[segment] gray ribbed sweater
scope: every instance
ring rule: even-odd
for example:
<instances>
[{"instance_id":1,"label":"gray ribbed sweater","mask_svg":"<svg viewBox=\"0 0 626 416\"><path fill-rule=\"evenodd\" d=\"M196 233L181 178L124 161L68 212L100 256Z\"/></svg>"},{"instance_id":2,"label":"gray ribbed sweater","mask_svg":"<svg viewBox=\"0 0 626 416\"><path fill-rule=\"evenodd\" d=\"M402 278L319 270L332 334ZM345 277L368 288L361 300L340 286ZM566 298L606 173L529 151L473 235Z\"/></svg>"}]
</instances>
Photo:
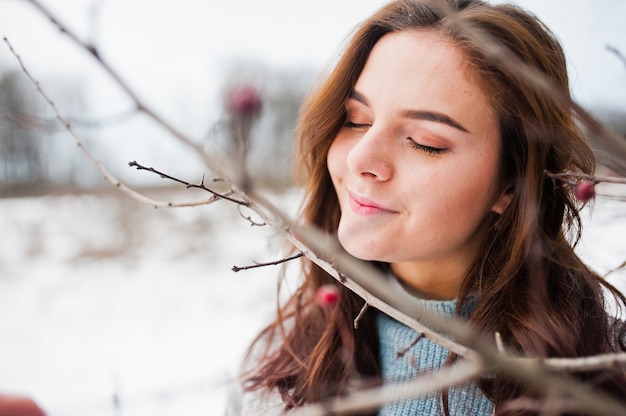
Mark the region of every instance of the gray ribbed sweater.
<instances>
[{"instance_id":1,"label":"gray ribbed sweater","mask_svg":"<svg viewBox=\"0 0 626 416\"><path fill-rule=\"evenodd\" d=\"M382 376L385 383L401 383L415 377L422 373L439 368L448 356L448 351L442 347L425 338L421 338L415 343L417 336L416 331L382 313L378 313L376 322L380 340L380 361ZM475 383L469 381L463 385L449 388L449 407L451 415L493 415L493 405L482 393ZM441 393L434 393L414 399L388 404L381 409L379 416L438 415L443 415ZM415 298L415 302L432 313L445 317L453 317L456 309L456 301L437 301ZM468 316L475 306L475 302L466 302L462 314Z\"/></svg>"}]
</instances>

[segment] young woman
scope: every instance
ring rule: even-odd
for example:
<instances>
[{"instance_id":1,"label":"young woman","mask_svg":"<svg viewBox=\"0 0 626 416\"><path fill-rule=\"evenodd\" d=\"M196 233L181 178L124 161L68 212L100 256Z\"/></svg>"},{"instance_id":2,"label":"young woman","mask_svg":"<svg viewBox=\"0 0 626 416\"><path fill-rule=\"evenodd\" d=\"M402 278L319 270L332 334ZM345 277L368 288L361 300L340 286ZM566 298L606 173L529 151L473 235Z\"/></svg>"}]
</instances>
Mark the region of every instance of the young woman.
<instances>
[{"instance_id":1,"label":"young woman","mask_svg":"<svg viewBox=\"0 0 626 416\"><path fill-rule=\"evenodd\" d=\"M624 327L606 313L603 288L624 302L624 298L581 262L568 239L580 236L579 204L571 188L555 182L545 172L594 173L594 158L567 105L569 90L564 54L554 36L538 19L511 5L489 5L478 0L398 0L387 5L359 26L333 71L303 105L299 125L299 165L304 169L305 189L304 220L332 234L336 233L343 247L355 257L373 262L389 275L390 282L413 295L416 303L438 315L464 318L474 330L492 339L498 332L507 348L521 355L536 357L578 357L624 350ZM381 312L370 309L359 321L359 328L347 331L364 302L344 287L333 314L314 302L318 288L334 280L307 260L303 260L303 282L252 346L239 412L246 414L273 414L347 392L355 382L398 383L455 361L454 355ZM379 415L435 414L476 415L534 413L511 404L511 399L544 397L521 383L492 374L446 391L383 406ZM485 46L482 38L494 39L514 59L543 74L560 95L548 94L527 81L511 58ZM612 394L626 395L624 372L578 375ZM352 344L352 356L345 359L345 342Z\"/></svg>"}]
</instances>

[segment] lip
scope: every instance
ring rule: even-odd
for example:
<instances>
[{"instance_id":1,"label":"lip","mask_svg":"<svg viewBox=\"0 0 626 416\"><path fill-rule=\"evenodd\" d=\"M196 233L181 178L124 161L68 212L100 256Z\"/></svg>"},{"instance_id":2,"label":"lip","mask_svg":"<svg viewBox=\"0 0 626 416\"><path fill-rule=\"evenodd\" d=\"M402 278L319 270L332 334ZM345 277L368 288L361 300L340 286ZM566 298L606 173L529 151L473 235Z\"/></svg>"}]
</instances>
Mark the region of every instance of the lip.
<instances>
[{"instance_id":1,"label":"lip","mask_svg":"<svg viewBox=\"0 0 626 416\"><path fill-rule=\"evenodd\" d=\"M353 211L358 214L363 215L390 214L397 212L383 206L369 199L355 194L351 192L348 192L350 206Z\"/></svg>"}]
</instances>

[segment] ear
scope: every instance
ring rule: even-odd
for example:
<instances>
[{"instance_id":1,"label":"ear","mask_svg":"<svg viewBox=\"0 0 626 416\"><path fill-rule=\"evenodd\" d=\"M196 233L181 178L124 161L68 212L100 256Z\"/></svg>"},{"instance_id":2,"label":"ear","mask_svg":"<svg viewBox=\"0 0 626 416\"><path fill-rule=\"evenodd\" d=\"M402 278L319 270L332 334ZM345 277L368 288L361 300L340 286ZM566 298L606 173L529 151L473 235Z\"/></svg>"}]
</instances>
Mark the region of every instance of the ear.
<instances>
[{"instance_id":1,"label":"ear","mask_svg":"<svg viewBox=\"0 0 626 416\"><path fill-rule=\"evenodd\" d=\"M505 211L511 201L513 197L513 188L510 184L500 195L490 210L500 215Z\"/></svg>"}]
</instances>

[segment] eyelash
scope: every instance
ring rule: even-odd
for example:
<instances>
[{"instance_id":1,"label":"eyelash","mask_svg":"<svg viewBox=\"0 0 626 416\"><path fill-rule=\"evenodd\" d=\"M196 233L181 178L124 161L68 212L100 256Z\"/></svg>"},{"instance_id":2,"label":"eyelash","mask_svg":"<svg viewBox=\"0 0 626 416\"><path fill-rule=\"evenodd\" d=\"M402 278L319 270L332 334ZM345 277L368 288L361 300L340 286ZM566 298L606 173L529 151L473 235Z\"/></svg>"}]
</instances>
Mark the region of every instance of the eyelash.
<instances>
[{"instance_id":1,"label":"eyelash","mask_svg":"<svg viewBox=\"0 0 626 416\"><path fill-rule=\"evenodd\" d=\"M416 142L410 137L407 138L411 147L415 149L420 150L429 154L434 155L438 155L442 153L448 149L444 148L439 148L423 145Z\"/></svg>"},{"instance_id":2,"label":"eyelash","mask_svg":"<svg viewBox=\"0 0 626 416\"><path fill-rule=\"evenodd\" d=\"M361 128L368 127L371 125L363 123L359 124L360 123L354 123L348 120L344 122L344 127L349 128Z\"/></svg>"}]
</instances>

